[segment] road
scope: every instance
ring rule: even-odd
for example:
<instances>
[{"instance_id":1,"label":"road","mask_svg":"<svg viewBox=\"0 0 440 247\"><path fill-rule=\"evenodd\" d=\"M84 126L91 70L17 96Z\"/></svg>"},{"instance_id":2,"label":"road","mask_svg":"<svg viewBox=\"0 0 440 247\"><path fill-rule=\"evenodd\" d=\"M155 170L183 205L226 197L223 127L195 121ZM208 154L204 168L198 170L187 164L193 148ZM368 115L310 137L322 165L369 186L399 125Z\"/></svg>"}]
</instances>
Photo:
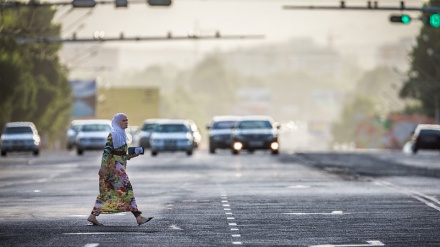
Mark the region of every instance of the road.
<instances>
[{"instance_id":1,"label":"road","mask_svg":"<svg viewBox=\"0 0 440 247\"><path fill-rule=\"evenodd\" d=\"M182 153L160 154L154 158L146 154L128 162L128 171L140 210L147 216L154 216L153 220L145 225L137 226L133 216L128 213L98 216L100 221L106 226L87 226L86 219L91 210L98 191L98 172L100 161L100 152L87 152L82 157L66 151L56 152L43 151L39 157L23 154L13 154L0 158L0 246L228 246L236 245L251 246L440 246L440 165L439 152L422 152L415 156L386 151L322 152L282 152L278 157L263 152L245 153L235 156L226 151L211 155L203 148L190 157Z\"/></svg>"}]
</instances>

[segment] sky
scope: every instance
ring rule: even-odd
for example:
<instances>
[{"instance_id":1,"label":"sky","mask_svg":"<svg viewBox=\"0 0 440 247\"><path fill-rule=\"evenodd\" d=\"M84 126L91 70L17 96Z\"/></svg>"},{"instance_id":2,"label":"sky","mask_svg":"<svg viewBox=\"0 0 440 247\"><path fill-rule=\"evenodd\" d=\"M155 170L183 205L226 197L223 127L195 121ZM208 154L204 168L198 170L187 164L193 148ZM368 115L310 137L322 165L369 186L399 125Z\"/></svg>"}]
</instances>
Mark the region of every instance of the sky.
<instances>
[{"instance_id":1,"label":"sky","mask_svg":"<svg viewBox=\"0 0 440 247\"><path fill-rule=\"evenodd\" d=\"M73 9L69 7L60 7L55 18L56 22L62 23L64 27L62 35L69 38L76 31L77 37L90 38L97 31L104 32L106 37L112 37L119 36L122 32L126 37L133 36L166 36L169 31L174 35L186 35L193 30L208 34L218 31L222 34L247 35L253 34L264 35L264 39L252 40L185 41L139 42L104 43L105 46L116 46L121 49L147 50L156 51L162 49L193 49L197 42L197 49L202 52L225 51L265 44L275 44L285 42L294 39L310 39L315 45L331 47L345 55L358 57L364 67L374 67L375 63L376 52L379 47L386 44L395 44L406 38L416 38L422 23L416 19L420 13L416 12L406 12L413 17L413 21L408 25L390 23L389 18L390 14L398 14L400 11L360 11L338 10L284 10L281 6L290 5L338 6L340 1L316 0L306 0L300 1L290 0L173 0L173 4L169 7L155 7L149 6L145 3L129 3L128 8L116 8L112 5L98 5L92 9ZM378 0L379 6L399 6L400 1ZM345 6L366 6L367 1L347 0ZM406 1L406 7L421 7L423 2L419 0Z\"/></svg>"}]
</instances>

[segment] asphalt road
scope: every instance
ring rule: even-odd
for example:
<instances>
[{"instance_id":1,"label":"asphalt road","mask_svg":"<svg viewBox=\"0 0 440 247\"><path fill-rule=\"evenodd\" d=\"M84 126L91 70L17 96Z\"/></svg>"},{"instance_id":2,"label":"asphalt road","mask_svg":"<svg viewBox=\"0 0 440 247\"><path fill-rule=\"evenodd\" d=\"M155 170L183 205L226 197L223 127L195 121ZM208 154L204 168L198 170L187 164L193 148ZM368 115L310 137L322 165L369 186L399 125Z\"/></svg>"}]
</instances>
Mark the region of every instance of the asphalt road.
<instances>
[{"instance_id":1,"label":"asphalt road","mask_svg":"<svg viewBox=\"0 0 440 247\"><path fill-rule=\"evenodd\" d=\"M253 246L440 246L440 154L436 152L422 152L415 156L386 151L328 152L282 152L278 157L263 152L245 153L235 156L226 151L211 155L205 150L198 150L191 158L182 153L159 154L155 159L148 154L129 161L128 171L140 210L147 216L154 216L153 221L139 227L130 213L102 215L97 218L106 226L87 226L86 219L91 210L98 191L98 172L100 161L100 152L86 152L84 156L76 156L74 152L44 152L38 157L26 154L13 154L0 158L0 246L228 246L236 245Z\"/></svg>"}]
</instances>

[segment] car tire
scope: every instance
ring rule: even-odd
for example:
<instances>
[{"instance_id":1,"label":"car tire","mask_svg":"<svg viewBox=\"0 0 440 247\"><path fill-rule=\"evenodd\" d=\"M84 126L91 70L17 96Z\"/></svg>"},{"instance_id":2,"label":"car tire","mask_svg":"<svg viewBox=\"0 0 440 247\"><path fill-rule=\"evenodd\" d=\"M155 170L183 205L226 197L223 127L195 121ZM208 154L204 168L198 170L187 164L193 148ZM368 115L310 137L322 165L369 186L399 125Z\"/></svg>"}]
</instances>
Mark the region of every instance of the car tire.
<instances>
[{"instance_id":1,"label":"car tire","mask_svg":"<svg viewBox=\"0 0 440 247\"><path fill-rule=\"evenodd\" d=\"M186 152L187 156L191 156L193 154L193 150L190 150Z\"/></svg>"},{"instance_id":2,"label":"car tire","mask_svg":"<svg viewBox=\"0 0 440 247\"><path fill-rule=\"evenodd\" d=\"M39 154L39 150L34 150L33 153L34 156L38 156Z\"/></svg>"},{"instance_id":3,"label":"car tire","mask_svg":"<svg viewBox=\"0 0 440 247\"><path fill-rule=\"evenodd\" d=\"M7 154L7 152L5 151L1 151L1 156L6 156Z\"/></svg>"},{"instance_id":4,"label":"car tire","mask_svg":"<svg viewBox=\"0 0 440 247\"><path fill-rule=\"evenodd\" d=\"M273 155L278 155L279 153L279 151L277 150L272 150L271 153Z\"/></svg>"},{"instance_id":5,"label":"car tire","mask_svg":"<svg viewBox=\"0 0 440 247\"><path fill-rule=\"evenodd\" d=\"M418 149L415 147L412 148L412 153L415 154L418 152Z\"/></svg>"},{"instance_id":6,"label":"car tire","mask_svg":"<svg viewBox=\"0 0 440 247\"><path fill-rule=\"evenodd\" d=\"M151 154L153 157L157 156L158 152L156 151L152 151Z\"/></svg>"},{"instance_id":7,"label":"car tire","mask_svg":"<svg viewBox=\"0 0 440 247\"><path fill-rule=\"evenodd\" d=\"M84 151L79 149L77 151L77 155L83 155Z\"/></svg>"},{"instance_id":8,"label":"car tire","mask_svg":"<svg viewBox=\"0 0 440 247\"><path fill-rule=\"evenodd\" d=\"M234 155L238 155L240 153L236 150L232 150L232 154Z\"/></svg>"},{"instance_id":9,"label":"car tire","mask_svg":"<svg viewBox=\"0 0 440 247\"><path fill-rule=\"evenodd\" d=\"M215 154L215 147L210 146L209 149L209 153L214 154Z\"/></svg>"}]
</instances>

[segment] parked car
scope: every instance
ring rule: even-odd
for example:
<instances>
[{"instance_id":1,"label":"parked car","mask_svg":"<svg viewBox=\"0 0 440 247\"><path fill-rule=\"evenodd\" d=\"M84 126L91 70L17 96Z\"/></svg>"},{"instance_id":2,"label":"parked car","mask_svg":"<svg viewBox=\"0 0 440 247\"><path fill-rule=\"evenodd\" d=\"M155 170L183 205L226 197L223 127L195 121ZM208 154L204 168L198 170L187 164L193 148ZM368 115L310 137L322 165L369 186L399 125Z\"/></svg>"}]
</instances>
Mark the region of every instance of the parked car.
<instances>
[{"instance_id":1,"label":"parked car","mask_svg":"<svg viewBox=\"0 0 440 247\"><path fill-rule=\"evenodd\" d=\"M1 135L1 155L6 156L8 152L32 152L34 156L38 156L40 152L40 147L41 139L39 135L36 127L34 123L30 122L10 122L6 124Z\"/></svg>"},{"instance_id":2,"label":"parked car","mask_svg":"<svg viewBox=\"0 0 440 247\"><path fill-rule=\"evenodd\" d=\"M231 145L232 153L237 154L242 150L247 150L250 152L257 150L270 150L272 154L278 154L279 150L278 133L279 125L274 123L271 117L265 116L247 116L249 117L244 117L237 121L232 132L231 141L232 141Z\"/></svg>"},{"instance_id":3,"label":"parked car","mask_svg":"<svg viewBox=\"0 0 440 247\"><path fill-rule=\"evenodd\" d=\"M85 120L82 124L79 132L76 139L76 147L78 155L83 155L84 151L91 150L103 150L105 146L107 138L111 130L111 120Z\"/></svg>"},{"instance_id":4,"label":"parked car","mask_svg":"<svg viewBox=\"0 0 440 247\"><path fill-rule=\"evenodd\" d=\"M162 119L145 119L143 123L140 131L139 136L138 146L144 147L144 149L146 149L150 148L150 137L152 133L156 126L156 123Z\"/></svg>"},{"instance_id":5,"label":"parked car","mask_svg":"<svg viewBox=\"0 0 440 247\"><path fill-rule=\"evenodd\" d=\"M439 150L440 152L440 125L434 124L419 124L416 128L412 137L411 144L412 151L415 155L419 150Z\"/></svg>"},{"instance_id":6,"label":"parked car","mask_svg":"<svg viewBox=\"0 0 440 247\"><path fill-rule=\"evenodd\" d=\"M80 129L81 125L83 121L81 120L72 120L67 131L66 136L66 147L69 151L70 150L76 146L76 137Z\"/></svg>"},{"instance_id":7,"label":"parked car","mask_svg":"<svg viewBox=\"0 0 440 247\"><path fill-rule=\"evenodd\" d=\"M191 131L190 124L187 120L164 120L156 123L156 127L151 135L150 140L151 155L156 156L160 152L170 152L181 151L185 152L189 156L193 154L194 144L194 137Z\"/></svg>"},{"instance_id":8,"label":"parked car","mask_svg":"<svg viewBox=\"0 0 440 247\"><path fill-rule=\"evenodd\" d=\"M207 127L209 138L209 151L211 154L215 153L216 149L231 149L231 135L235 124L240 118L236 116L214 116L211 122Z\"/></svg>"},{"instance_id":9,"label":"parked car","mask_svg":"<svg viewBox=\"0 0 440 247\"><path fill-rule=\"evenodd\" d=\"M200 146L202 139L201 133L200 132L197 126L193 120L187 120L190 126L191 133L193 134L194 140L194 148L198 148Z\"/></svg>"}]
</instances>

